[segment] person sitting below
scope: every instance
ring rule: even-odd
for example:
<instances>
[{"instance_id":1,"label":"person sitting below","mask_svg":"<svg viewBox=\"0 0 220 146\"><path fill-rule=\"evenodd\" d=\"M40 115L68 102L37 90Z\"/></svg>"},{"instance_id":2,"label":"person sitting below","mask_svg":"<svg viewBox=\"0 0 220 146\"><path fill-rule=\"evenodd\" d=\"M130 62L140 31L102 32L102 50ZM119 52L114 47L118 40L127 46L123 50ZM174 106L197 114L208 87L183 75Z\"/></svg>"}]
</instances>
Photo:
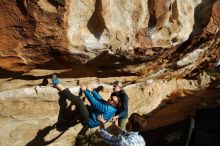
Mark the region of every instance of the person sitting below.
<instances>
[{"instance_id":1,"label":"person sitting below","mask_svg":"<svg viewBox=\"0 0 220 146\"><path fill-rule=\"evenodd\" d=\"M110 145L116 146L145 146L145 141L143 137L138 133L140 132L128 132L122 129L116 125L117 129L121 131L119 135L115 136L109 133L105 128L104 123L105 125L105 120L102 115L100 115L98 116L98 120L100 123L100 130L99 132L101 137L103 141Z\"/></svg>"},{"instance_id":2,"label":"person sitting below","mask_svg":"<svg viewBox=\"0 0 220 146\"><path fill-rule=\"evenodd\" d=\"M83 86L82 84L81 89L85 95L91 105L89 106L92 107L88 109L81 98L72 94L68 88L64 88L61 84L61 81L56 77L58 76L54 75L52 77L52 81L54 88L56 88L59 92L61 96L69 100L74 103L75 107L79 114L79 119L80 123L84 126L88 126L88 128L92 128L96 127L100 125L100 123L97 118L98 115L102 114L105 120L105 121L109 121L114 115L117 110L117 107L119 103L119 99L117 94L113 94L106 102L94 89L91 93L84 84Z\"/></svg>"}]
</instances>

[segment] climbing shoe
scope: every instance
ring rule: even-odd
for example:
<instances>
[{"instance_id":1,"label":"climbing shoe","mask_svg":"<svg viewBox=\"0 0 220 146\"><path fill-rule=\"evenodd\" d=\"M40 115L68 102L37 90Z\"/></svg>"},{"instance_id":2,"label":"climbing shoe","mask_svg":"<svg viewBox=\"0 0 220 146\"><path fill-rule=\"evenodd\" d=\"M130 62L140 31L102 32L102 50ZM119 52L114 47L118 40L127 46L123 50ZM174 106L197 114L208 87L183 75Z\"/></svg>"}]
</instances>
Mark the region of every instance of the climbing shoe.
<instances>
[{"instance_id":1,"label":"climbing shoe","mask_svg":"<svg viewBox=\"0 0 220 146\"><path fill-rule=\"evenodd\" d=\"M61 83L61 82L55 74L53 75L52 76L52 81L53 85L56 85Z\"/></svg>"}]
</instances>

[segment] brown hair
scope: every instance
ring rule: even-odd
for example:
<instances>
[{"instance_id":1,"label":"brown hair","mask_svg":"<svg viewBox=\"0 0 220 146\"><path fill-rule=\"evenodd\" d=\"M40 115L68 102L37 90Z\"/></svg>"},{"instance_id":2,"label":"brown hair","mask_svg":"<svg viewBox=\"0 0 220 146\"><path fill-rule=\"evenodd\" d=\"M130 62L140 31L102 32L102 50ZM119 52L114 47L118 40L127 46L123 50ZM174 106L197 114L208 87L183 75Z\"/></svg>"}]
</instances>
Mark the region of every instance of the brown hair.
<instances>
[{"instance_id":1,"label":"brown hair","mask_svg":"<svg viewBox=\"0 0 220 146\"><path fill-rule=\"evenodd\" d=\"M135 132L143 130L148 127L147 120L143 117L145 116L142 116L137 113L132 113L128 120L128 122L126 126L126 130L129 131L137 131Z\"/></svg>"}]
</instances>

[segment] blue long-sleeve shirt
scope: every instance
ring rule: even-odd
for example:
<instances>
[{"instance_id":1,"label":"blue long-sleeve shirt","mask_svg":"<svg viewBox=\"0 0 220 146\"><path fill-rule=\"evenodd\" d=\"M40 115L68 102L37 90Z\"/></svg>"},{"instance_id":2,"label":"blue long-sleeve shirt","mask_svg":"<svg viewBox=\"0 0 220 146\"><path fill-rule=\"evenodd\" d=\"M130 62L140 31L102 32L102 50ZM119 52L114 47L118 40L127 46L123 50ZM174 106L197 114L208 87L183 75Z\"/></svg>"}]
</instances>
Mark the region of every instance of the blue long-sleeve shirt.
<instances>
[{"instance_id":1,"label":"blue long-sleeve shirt","mask_svg":"<svg viewBox=\"0 0 220 146\"><path fill-rule=\"evenodd\" d=\"M94 110L92 110L90 114L91 114L89 119L88 119L87 123L89 127L89 128L93 128L99 126L100 124L98 120L97 119L98 115L103 115L103 118L107 121L109 121L114 115L117 110L115 107L109 104L104 100L102 98L96 91L92 91L92 93L91 94L89 90L84 90L84 93L86 97L90 103Z\"/></svg>"}]
</instances>

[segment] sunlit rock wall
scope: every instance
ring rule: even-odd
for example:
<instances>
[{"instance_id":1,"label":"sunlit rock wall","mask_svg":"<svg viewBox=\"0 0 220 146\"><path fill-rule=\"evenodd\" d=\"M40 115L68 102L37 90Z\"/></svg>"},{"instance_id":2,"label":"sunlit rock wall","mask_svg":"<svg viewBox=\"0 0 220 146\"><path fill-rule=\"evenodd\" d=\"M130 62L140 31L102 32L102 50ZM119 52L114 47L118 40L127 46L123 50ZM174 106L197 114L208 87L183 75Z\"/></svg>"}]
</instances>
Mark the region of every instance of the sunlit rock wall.
<instances>
[{"instance_id":1,"label":"sunlit rock wall","mask_svg":"<svg viewBox=\"0 0 220 146\"><path fill-rule=\"evenodd\" d=\"M192 1L164 0L157 1L153 0L143 0L129 1L125 0L119 1L114 1L108 0L104 1L98 0L82 1L74 0L70 2L68 21L68 25L67 32L68 30L69 48L70 52L74 53L85 54L87 55L84 61L86 61L95 57L101 52L106 49L114 53L118 49L123 49L123 51L129 50L138 47L147 47L145 48L160 47L167 48L186 41L194 30L193 26L195 25L195 16L200 20L202 16L194 13L196 9L202 2L211 6L212 2L210 1L203 2L200 0Z\"/></svg>"},{"instance_id":2,"label":"sunlit rock wall","mask_svg":"<svg viewBox=\"0 0 220 146\"><path fill-rule=\"evenodd\" d=\"M161 101L179 90L196 90L207 86L210 81L215 79L204 79L200 76L200 72L214 66L220 57L220 39L219 35L220 21L219 13L220 5L220 0L129 0L55 0L0 0L0 7L0 124L3 125L0 131L0 145L9 146L14 145L19 146L28 145L73 145L77 134L82 127L78 125L65 131L58 131L54 125L57 121L59 113L58 97L57 93L46 80L51 74L57 73L65 87L78 88L72 92L77 93L80 84L109 84L116 79L122 81L129 96L129 112L147 113L158 107ZM104 97L108 97L112 89L108 87Z\"/></svg>"},{"instance_id":3,"label":"sunlit rock wall","mask_svg":"<svg viewBox=\"0 0 220 146\"><path fill-rule=\"evenodd\" d=\"M218 16L219 1L213 0L189 0L185 1L175 0L138 0L132 1L122 0L118 1L106 0L47 0L31 0L11 1L1 0L1 19L0 24L1 30L0 48L1 62L0 67L5 70L25 72L35 68L45 68L50 69L54 63L48 64L48 62L62 62L58 68L64 69L79 64L92 64L98 66L112 67L112 60L117 60L113 64L121 64L113 66L117 69L133 64L138 65L152 61L158 61L162 55L166 54L168 48L170 54L180 47L182 43L197 36L204 38L203 44L208 39L207 34L211 35L214 39L219 33L219 14ZM186 47L193 44L188 43ZM139 70L133 73L140 73ZM199 34L205 34L201 37ZM132 72L128 69L127 72Z\"/></svg>"},{"instance_id":4,"label":"sunlit rock wall","mask_svg":"<svg viewBox=\"0 0 220 146\"><path fill-rule=\"evenodd\" d=\"M60 100L63 98L58 96L57 90L48 86L33 86L24 88L0 91L0 124L2 125L0 133L0 146L25 146L46 145L57 146L62 145L71 146L75 145L76 137L79 133L82 127L81 124L75 125L65 129L68 123L65 123L62 129L55 125L59 118L60 119L68 121L76 116L71 110L75 108L68 109L69 102L65 104L65 100ZM129 116L133 113L145 114L158 107L162 100L167 98L177 91L191 90L193 91L208 85L210 82L210 78L206 76L202 75L199 81L195 80L176 79L168 80L148 80L144 82L136 84L131 84L124 87L125 90L129 97L129 101L128 105L129 109ZM91 88L103 85L105 90L100 93L106 100L109 97L113 87L110 84L100 84L98 80L96 79L93 84L87 84ZM74 84L74 80L66 79L62 80L65 87L68 87L73 94L78 95L79 93L79 86L71 86ZM91 129L87 132L93 133L96 129ZM61 114L63 118L60 118Z\"/></svg>"}]
</instances>

